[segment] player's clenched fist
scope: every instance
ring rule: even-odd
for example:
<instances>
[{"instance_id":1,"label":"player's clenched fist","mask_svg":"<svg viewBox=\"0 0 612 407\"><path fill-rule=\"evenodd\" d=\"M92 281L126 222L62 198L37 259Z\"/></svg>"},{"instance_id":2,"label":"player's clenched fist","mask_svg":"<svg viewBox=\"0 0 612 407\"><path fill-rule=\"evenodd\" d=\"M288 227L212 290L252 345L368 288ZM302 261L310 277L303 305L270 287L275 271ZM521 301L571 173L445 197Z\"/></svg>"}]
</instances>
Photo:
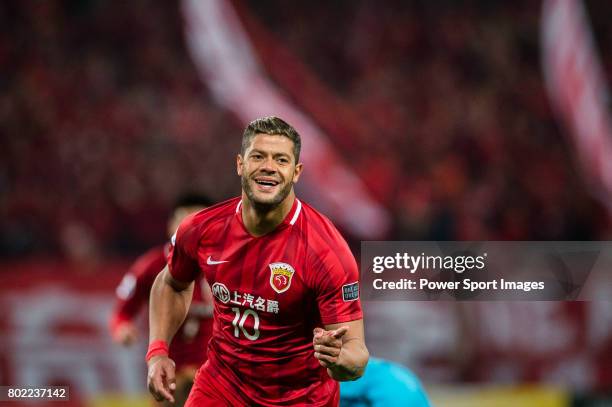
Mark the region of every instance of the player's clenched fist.
<instances>
[{"instance_id":1,"label":"player's clenched fist","mask_svg":"<svg viewBox=\"0 0 612 407\"><path fill-rule=\"evenodd\" d=\"M332 368L338 364L340 355L342 348L342 337L345 335L349 328L344 326L332 331L325 330L321 328L315 328L313 332L314 336L313 337L314 355L315 357L323 367Z\"/></svg>"},{"instance_id":2,"label":"player's clenched fist","mask_svg":"<svg viewBox=\"0 0 612 407\"><path fill-rule=\"evenodd\" d=\"M112 334L115 342L125 346L129 346L133 344L136 340L138 336L137 328L135 326L132 322L123 322L114 328Z\"/></svg>"},{"instance_id":3,"label":"player's clenched fist","mask_svg":"<svg viewBox=\"0 0 612 407\"><path fill-rule=\"evenodd\" d=\"M150 392L157 401L167 400L174 403L173 393L176 388L175 377L175 362L166 356L157 356L150 359L148 363L148 387Z\"/></svg>"},{"instance_id":4,"label":"player's clenched fist","mask_svg":"<svg viewBox=\"0 0 612 407\"><path fill-rule=\"evenodd\" d=\"M326 368L329 376L335 380L340 381L355 380L362 376L366 366L369 355L362 338L361 330L353 329L349 335L346 335L351 328L347 325L331 330L327 330L320 328L315 328L313 332L313 338L314 356L319 361L320 365Z\"/></svg>"}]
</instances>

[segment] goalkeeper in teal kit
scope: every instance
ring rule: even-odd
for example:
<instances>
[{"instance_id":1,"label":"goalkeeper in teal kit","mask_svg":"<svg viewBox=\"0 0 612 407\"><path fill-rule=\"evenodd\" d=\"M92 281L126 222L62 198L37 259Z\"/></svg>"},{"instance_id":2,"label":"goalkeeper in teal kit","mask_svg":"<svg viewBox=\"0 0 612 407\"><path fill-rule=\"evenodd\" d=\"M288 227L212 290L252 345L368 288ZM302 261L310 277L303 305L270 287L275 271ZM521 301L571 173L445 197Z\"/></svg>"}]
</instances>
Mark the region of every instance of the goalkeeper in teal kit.
<instances>
[{"instance_id":1,"label":"goalkeeper in teal kit","mask_svg":"<svg viewBox=\"0 0 612 407\"><path fill-rule=\"evenodd\" d=\"M340 407L392 407L396 406L411 407L431 407L427 397L418 379L411 371L399 364L377 358L371 357L364 375L359 380L340 383Z\"/></svg>"}]
</instances>

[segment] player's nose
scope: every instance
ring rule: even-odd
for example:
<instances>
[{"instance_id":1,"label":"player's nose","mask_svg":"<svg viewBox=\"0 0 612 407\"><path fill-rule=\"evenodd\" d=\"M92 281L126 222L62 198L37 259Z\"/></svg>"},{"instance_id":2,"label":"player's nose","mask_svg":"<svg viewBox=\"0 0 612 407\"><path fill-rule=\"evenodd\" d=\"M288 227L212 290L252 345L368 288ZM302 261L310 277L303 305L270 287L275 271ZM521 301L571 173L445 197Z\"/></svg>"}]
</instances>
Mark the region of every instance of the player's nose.
<instances>
[{"instance_id":1,"label":"player's nose","mask_svg":"<svg viewBox=\"0 0 612 407\"><path fill-rule=\"evenodd\" d=\"M261 171L264 171L268 173L273 173L277 171L276 165L276 161L271 157L267 157L263 162L260 168Z\"/></svg>"}]
</instances>

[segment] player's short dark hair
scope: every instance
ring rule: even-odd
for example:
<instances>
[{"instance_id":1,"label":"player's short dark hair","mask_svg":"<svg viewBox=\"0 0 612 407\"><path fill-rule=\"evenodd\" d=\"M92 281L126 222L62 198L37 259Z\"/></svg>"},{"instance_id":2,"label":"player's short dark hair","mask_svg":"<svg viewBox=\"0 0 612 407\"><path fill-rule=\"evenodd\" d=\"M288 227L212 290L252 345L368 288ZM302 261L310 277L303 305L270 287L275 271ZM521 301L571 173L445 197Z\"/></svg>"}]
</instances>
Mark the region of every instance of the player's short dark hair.
<instances>
[{"instance_id":1,"label":"player's short dark hair","mask_svg":"<svg viewBox=\"0 0 612 407\"><path fill-rule=\"evenodd\" d=\"M207 207L212 206L214 203L209 197L201 193L191 192L186 192L177 197L174 203L173 209L184 207L198 206Z\"/></svg>"},{"instance_id":2,"label":"player's short dark hair","mask_svg":"<svg viewBox=\"0 0 612 407\"><path fill-rule=\"evenodd\" d=\"M295 162L298 163L301 149L301 138L298 132L293 127L283 120L274 116L270 116L266 117L260 118L249 123L243 133L242 139L241 152L243 156L250 145L253 137L258 134L263 134L284 136L290 139L294 143L293 151L295 158Z\"/></svg>"}]
</instances>

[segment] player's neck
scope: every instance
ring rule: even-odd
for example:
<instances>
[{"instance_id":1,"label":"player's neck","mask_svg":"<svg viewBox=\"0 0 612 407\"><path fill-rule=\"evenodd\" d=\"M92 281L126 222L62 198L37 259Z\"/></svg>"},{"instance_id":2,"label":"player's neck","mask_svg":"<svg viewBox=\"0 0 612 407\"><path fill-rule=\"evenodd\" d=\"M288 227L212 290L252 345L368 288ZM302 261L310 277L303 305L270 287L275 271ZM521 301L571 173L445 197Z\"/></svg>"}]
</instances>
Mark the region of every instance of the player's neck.
<instances>
[{"instance_id":1,"label":"player's neck","mask_svg":"<svg viewBox=\"0 0 612 407\"><path fill-rule=\"evenodd\" d=\"M242 219L246 229L252 235L256 237L262 236L271 232L282 223L292 208L295 198L295 194L293 189L286 198L276 207L267 211L255 207L243 192L242 198Z\"/></svg>"}]
</instances>

